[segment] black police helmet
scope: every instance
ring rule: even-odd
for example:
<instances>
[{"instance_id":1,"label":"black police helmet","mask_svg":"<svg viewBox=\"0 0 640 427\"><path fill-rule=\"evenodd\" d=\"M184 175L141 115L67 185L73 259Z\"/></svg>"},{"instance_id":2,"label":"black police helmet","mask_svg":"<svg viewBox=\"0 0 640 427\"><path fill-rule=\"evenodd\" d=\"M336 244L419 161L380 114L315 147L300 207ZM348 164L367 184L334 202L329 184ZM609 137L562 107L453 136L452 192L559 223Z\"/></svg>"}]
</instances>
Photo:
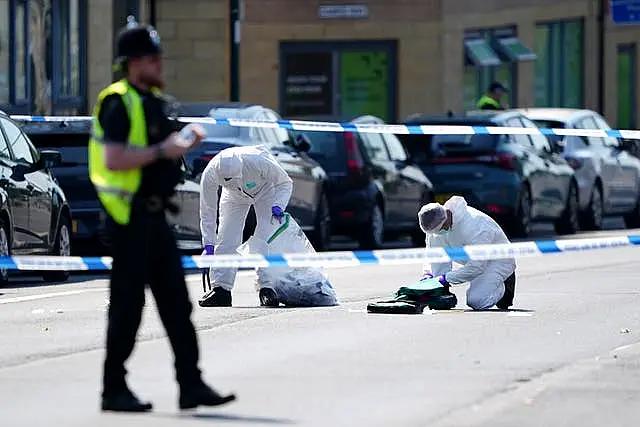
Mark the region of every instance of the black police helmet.
<instances>
[{"instance_id":1,"label":"black police helmet","mask_svg":"<svg viewBox=\"0 0 640 427\"><path fill-rule=\"evenodd\" d=\"M490 85L488 89L489 92L493 92L496 93L500 92L504 93L508 93L508 89L503 85L501 83L493 81Z\"/></svg>"},{"instance_id":2,"label":"black police helmet","mask_svg":"<svg viewBox=\"0 0 640 427\"><path fill-rule=\"evenodd\" d=\"M160 37L156 30L151 26L142 25L137 23L131 15L128 19L128 24L118 33L117 40L117 56L116 63L121 64L131 58L136 58L153 55L161 54L162 50L160 44Z\"/></svg>"}]
</instances>

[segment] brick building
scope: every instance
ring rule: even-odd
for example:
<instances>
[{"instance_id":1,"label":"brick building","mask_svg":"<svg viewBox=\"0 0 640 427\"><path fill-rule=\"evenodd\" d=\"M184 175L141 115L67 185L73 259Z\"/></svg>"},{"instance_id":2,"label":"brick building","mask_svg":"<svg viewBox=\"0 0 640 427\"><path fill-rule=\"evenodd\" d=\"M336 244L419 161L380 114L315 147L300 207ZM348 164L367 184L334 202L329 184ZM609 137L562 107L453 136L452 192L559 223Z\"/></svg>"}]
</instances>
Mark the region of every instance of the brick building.
<instances>
[{"instance_id":1,"label":"brick building","mask_svg":"<svg viewBox=\"0 0 640 427\"><path fill-rule=\"evenodd\" d=\"M244 0L240 34L238 73L235 77L230 66L231 36L229 17L231 0L0 0L0 107L10 111L88 111L99 89L110 81L114 30L121 26L128 12L156 22L166 51L167 90L182 101L216 101L229 99L232 85L237 81L241 101L264 103L286 115L317 113L346 115L367 112L395 122L414 112L438 113L471 109L490 81L499 80L510 88L510 106L549 106L599 108L600 75L603 79L605 115L613 125L633 129L640 122L637 45L640 35L640 25L615 25L607 15L604 28L605 57L601 74L599 59L599 16L601 0L492 0L359 0L354 3L322 0ZM38 17L48 16L54 30Z\"/></svg>"}]
</instances>

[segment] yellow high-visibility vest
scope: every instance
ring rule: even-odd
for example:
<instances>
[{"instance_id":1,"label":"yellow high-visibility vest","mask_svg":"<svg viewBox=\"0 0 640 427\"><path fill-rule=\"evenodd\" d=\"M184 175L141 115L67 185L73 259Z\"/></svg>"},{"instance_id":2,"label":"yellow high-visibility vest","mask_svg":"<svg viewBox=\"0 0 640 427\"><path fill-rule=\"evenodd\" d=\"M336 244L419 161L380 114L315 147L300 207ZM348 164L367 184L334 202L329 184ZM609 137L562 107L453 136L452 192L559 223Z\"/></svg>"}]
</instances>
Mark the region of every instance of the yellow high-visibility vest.
<instances>
[{"instance_id":1,"label":"yellow high-visibility vest","mask_svg":"<svg viewBox=\"0 0 640 427\"><path fill-rule=\"evenodd\" d=\"M135 89L124 79L112 84L100 92L93 111L92 134L88 147L89 165L89 176L106 211L119 225L127 225L130 220L132 199L141 185L142 177L142 168L112 171L106 167L103 142L104 132L98 120L103 100L110 95L117 94L121 96L128 113L130 128L127 143L133 146L144 147L148 145L147 129L142 99Z\"/></svg>"},{"instance_id":2,"label":"yellow high-visibility vest","mask_svg":"<svg viewBox=\"0 0 640 427\"><path fill-rule=\"evenodd\" d=\"M483 95L479 100L477 104L477 108L480 109L485 109L487 106L494 107L490 109L496 109L500 110L503 109L503 108L499 102L498 102L494 99L486 95Z\"/></svg>"}]
</instances>

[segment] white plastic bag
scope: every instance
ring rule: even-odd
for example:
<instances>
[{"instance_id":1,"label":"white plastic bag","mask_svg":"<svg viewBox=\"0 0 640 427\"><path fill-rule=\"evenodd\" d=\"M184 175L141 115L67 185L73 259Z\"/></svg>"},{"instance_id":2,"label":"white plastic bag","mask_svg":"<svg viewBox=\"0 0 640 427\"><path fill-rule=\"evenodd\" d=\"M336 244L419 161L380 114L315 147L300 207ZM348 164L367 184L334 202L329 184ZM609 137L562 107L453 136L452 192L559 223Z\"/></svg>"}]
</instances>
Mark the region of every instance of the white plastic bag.
<instances>
[{"instance_id":1,"label":"white plastic bag","mask_svg":"<svg viewBox=\"0 0 640 427\"><path fill-rule=\"evenodd\" d=\"M337 297L328 277L318 269L314 268L268 267L270 268L257 268L256 290L258 291L263 288L270 288L274 290L280 302L287 306L307 307L314 306L331 306L338 305ZM286 253L315 253L315 250L298 224L289 214L285 214L285 221L281 224L275 224L274 231L267 241L252 236L242 245L238 249L238 253L245 255L249 254L278 255Z\"/></svg>"}]
</instances>

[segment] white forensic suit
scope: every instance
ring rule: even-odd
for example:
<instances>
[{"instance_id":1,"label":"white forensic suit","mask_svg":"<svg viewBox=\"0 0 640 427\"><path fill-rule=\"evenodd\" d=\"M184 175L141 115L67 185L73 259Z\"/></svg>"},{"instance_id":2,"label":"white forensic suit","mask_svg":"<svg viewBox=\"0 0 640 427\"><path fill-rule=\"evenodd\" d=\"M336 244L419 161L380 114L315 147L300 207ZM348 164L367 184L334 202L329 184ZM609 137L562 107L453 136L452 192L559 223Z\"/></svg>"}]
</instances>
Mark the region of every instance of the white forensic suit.
<instances>
[{"instance_id":1,"label":"white forensic suit","mask_svg":"<svg viewBox=\"0 0 640 427\"><path fill-rule=\"evenodd\" d=\"M460 269L452 270L452 263L429 263L424 266L423 274L431 273L435 278L444 274L448 283L452 285L470 282L470 286L467 292L467 305L473 309L478 310L487 309L495 305L503 296L505 292L504 281L515 272L516 264L515 259L502 259L485 261L456 261L463 265ZM427 234L426 244L428 248L445 247L458 247L466 245L487 244L505 244L510 242L503 230L493 219L484 213L472 207L467 206L466 200L459 196L454 196L444 203L444 208L452 211L452 223L449 231L443 234Z\"/></svg>"},{"instance_id":2,"label":"white forensic suit","mask_svg":"<svg viewBox=\"0 0 640 427\"><path fill-rule=\"evenodd\" d=\"M254 206L257 222L254 234L259 239L267 240L272 227L267 227L272 217L272 206L276 205L285 210L289 202L293 188L292 180L265 146L260 145L235 147L223 150L211 160L204 170L201 179L200 215L201 219L200 227L204 246L214 245L214 254L235 254L242 241L244 225L251 205ZM233 287L237 270L232 268L211 269L212 286L219 287L230 291ZM220 199L218 234L216 230L218 186L222 187Z\"/></svg>"}]
</instances>

